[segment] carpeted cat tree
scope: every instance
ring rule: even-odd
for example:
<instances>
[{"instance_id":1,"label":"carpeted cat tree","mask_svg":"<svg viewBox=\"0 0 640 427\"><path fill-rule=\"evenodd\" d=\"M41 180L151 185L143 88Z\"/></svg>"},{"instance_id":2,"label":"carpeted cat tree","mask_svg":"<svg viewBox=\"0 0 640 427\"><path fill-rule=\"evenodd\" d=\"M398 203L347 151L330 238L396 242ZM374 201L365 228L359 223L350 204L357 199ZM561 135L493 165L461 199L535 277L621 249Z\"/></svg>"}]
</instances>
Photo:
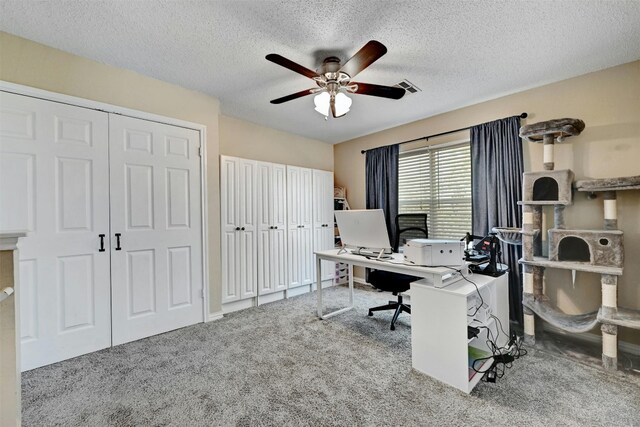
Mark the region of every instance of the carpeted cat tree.
<instances>
[{"instance_id":1,"label":"carpeted cat tree","mask_svg":"<svg viewBox=\"0 0 640 427\"><path fill-rule=\"evenodd\" d=\"M599 230L582 230L566 229L564 209L572 204L572 188L574 176L572 170L554 170L554 144L563 142L567 138L579 135L585 127L584 121L577 119L564 118L527 125L520 128L520 136L529 141L544 144L544 170L539 172L527 172L523 174L523 200L519 203L522 207L522 229L518 231L523 249L523 258L519 261L523 266L523 301L525 332L525 341L535 345L535 315L566 332L581 333L589 331L601 322L603 346L602 358L605 369L617 369L617 330L619 326L640 329L640 311L621 308L617 306L617 278L623 274L624 249L623 244L623 232L617 229L616 195L618 191L640 189L640 176L616 178L580 180L574 183L576 191L590 192L590 198L596 198L600 193L604 202L604 227ZM574 279L576 271L601 274L602 304L597 312L569 316L558 309L543 292L544 271L548 268L572 270ZM542 256L542 209L545 205L554 207L554 228L548 230L548 258ZM500 234L514 234L514 229L495 229Z\"/></svg>"}]
</instances>

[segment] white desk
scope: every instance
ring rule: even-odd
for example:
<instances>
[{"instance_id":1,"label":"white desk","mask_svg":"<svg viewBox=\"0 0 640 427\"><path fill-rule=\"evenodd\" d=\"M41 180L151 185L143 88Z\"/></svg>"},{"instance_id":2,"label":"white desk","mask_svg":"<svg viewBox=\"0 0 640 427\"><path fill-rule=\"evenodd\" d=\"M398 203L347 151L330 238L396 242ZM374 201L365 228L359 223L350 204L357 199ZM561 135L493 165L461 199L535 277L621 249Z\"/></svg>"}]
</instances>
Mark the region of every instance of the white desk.
<instances>
[{"instance_id":1,"label":"white desk","mask_svg":"<svg viewBox=\"0 0 640 427\"><path fill-rule=\"evenodd\" d=\"M462 278L460 274L449 268L438 267L434 268L405 265L402 254L393 254L392 259L380 261L349 253L338 254L338 249L315 252L317 268L317 283L321 283L321 260L340 262L349 264L349 306L323 315L322 286L317 286L317 314L320 319L326 319L353 308L353 265L415 276L424 279L411 283L412 329L412 365L414 369L468 393L477 385L483 374L475 374L471 379L468 364L471 352L475 350L490 352L486 342L488 331L482 328L479 337L471 340L467 339L467 311L469 298L475 298L477 292L481 292L484 302L490 306L495 317L487 322L499 346L506 345L508 337L499 332L500 324L509 334L508 301L508 278L506 274L497 278L477 274L468 277L478 288ZM481 367L476 367L485 369L492 363L490 361Z\"/></svg>"},{"instance_id":2,"label":"white desk","mask_svg":"<svg viewBox=\"0 0 640 427\"><path fill-rule=\"evenodd\" d=\"M327 314L323 314L322 286L318 286L317 303L317 314L320 319L326 319L349 310L353 308L353 265L358 266L414 276L427 279L437 287L442 287L455 282L461 279L461 275L452 268L438 267L421 267L408 265L404 263L404 259L402 254L393 254L392 259L382 260L371 259L358 255L347 252L340 254L338 249L330 249L332 250L316 251L316 283L321 283L321 261L341 262L349 265L349 305L346 307Z\"/></svg>"}]
</instances>

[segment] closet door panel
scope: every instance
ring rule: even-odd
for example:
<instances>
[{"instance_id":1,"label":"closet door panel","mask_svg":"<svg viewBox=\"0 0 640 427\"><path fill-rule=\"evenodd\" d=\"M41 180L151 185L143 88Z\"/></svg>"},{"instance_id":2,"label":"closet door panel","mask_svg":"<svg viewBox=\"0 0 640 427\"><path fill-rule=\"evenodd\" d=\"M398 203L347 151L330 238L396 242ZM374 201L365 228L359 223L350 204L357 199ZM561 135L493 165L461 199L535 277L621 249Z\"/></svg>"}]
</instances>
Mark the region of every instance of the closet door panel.
<instances>
[{"instance_id":1,"label":"closet door panel","mask_svg":"<svg viewBox=\"0 0 640 427\"><path fill-rule=\"evenodd\" d=\"M315 283L314 269L315 259L313 252L313 231L311 227L300 228L300 282L304 285Z\"/></svg>"},{"instance_id":2,"label":"closet door panel","mask_svg":"<svg viewBox=\"0 0 640 427\"><path fill-rule=\"evenodd\" d=\"M300 171L299 197L300 217L300 224L310 229L313 225L313 175L311 169L301 168Z\"/></svg>"},{"instance_id":3,"label":"closet door panel","mask_svg":"<svg viewBox=\"0 0 640 427\"><path fill-rule=\"evenodd\" d=\"M240 249L239 240L239 227L240 215L238 211L239 203L238 194L239 182L238 184L239 170L238 159L221 156L221 163L220 177L221 193L221 256L222 278L222 303L234 301L240 298L240 280L239 278L240 268L237 255Z\"/></svg>"},{"instance_id":4,"label":"closet door panel","mask_svg":"<svg viewBox=\"0 0 640 427\"><path fill-rule=\"evenodd\" d=\"M287 203L286 166L279 164L271 164L271 171L272 206L271 225L274 227L270 234L271 250L272 276L272 287L274 291L281 291L286 289L287 285L287 244L286 240L287 226Z\"/></svg>"},{"instance_id":5,"label":"closet door panel","mask_svg":"<svg viewBox=\"0 0 640 427\"><path fill-rule=\"evenodd\" d=\"M106 113L0 91L0 231L21 229L29 231L28 236L20 240L20 271L24 279L21 287L20 314L22 318L21 339L21 370L28 370L111 346L109 244L105 241L106 251L100 252L100 234L109 235L108 120Z\"/></svg>"},{"instance_id":6,"label":"closet door panel","mask_svg":"<svg viewBox=\"0 0 640 427\"><path fill-rule=\"evenodd\" d=\"M289 262L287 255L286 230L281 227L271 231L271 246L272 280L274 291L281 291L287 289L287 266Z\"/></svg>"},{"instance_id":7,"label":"closet door panel","mask_svg":"<svg viewBox=\"0 0 640 427\"><path fill-rule=\"evenodd\" d=\"M299 286L303 284L301 280L301 270L302 266L301 251L300 236L302 232L300 228L292 228L287 231L287 279L288 287L291 288Z\"/></svg>"},{"instance_id":8,"label":"closet door panel","mask_svg":"<svg viewBox=\"0 0 640 427\"><path fill-rule=\"evenodd\" d=\"M240 274L239 272L240 284L240 298L246 298L256 296L257 292L257 261L256 257L257 251L257 242L258 216L256 206L256 199L258 195L258 191L256 190L257 162L248 160L241 159L239 162L238 195L239 202L238 211L240 218L238 225L241 227L240 233L240 251L235 255L239 258Z\"/></svg>"},{"instance_id":9,"label":"closet door panel","mask_svg":"<svg viewBox=\"0 0 640 427\"><path fill-rule=\"evenodd\" d=\"M272 256L272 251L270 235L271 233L271 218L273 199L271 167L270 163L257 162L257 212L258 222L257 226L258 230L257 235L257 257L258 263L257 278L258 294L265 294L273 292L273 275L271 258Z\"/></svg>"},{"instance_id":10,"label":"closet door panel","mask_svg":"<svg viewBox=\"0 0 640 427\"><path fill-rule=\"evenodd\" d=\"M175 329L202 321L203 312L200 189L199 133L196 131L123 116L109 115L110 152L112 275L112 316L114 345Z\"/></svg>"}]
</instances>

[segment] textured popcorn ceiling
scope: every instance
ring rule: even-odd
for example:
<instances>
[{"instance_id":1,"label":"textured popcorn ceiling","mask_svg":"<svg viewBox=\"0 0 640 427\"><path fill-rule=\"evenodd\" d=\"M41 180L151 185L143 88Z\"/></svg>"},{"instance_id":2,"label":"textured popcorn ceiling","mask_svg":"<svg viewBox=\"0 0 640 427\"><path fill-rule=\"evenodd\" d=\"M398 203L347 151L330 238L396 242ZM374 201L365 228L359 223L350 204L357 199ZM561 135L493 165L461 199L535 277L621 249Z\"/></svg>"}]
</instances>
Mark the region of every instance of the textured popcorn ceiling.
<instances>
[{"instance_id":1,"label":"textured popcorn ceiling","mask_svg":"<svg viewBox=\"0 0 640 427\"><path fill-rule=\"evenodd\" d=\"M566 1L372 1L302 1L102 1L8 1L0 0L0 29L7 32L101 62L128 69L218 97L224 114L286 131L334 143L518 91L640 59L640 1ZM313 70L329 53L347 59L371 38L384 43L390 52L356 77L360 81L391 86L406 78L423 90L397 101L354 94L351 112L341 119L327 121L313 110L313 96L271 106L269 100L315 86L311 80L264 60L265 54L278 53Z\"/></svg>"}]
</instances>

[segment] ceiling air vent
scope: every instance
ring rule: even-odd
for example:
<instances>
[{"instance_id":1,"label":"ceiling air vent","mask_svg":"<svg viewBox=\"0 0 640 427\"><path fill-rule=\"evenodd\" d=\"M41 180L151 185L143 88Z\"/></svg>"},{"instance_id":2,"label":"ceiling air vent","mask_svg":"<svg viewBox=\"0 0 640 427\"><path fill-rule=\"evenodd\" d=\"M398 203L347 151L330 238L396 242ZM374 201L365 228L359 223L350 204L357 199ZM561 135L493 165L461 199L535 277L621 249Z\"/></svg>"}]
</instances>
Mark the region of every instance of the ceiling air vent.
<instances>
[{"instance_id":1,"label":"ceiling air vent","mask_svg":"<svg viewBox=\"0 0 640 427\"><path fill-rule=\"evenodd\" d=\"M412 83L406 79L395 85L404 89L405 89L408 94L414 94L421 90L416 86Z\"/></svg>"}]
</instances>

